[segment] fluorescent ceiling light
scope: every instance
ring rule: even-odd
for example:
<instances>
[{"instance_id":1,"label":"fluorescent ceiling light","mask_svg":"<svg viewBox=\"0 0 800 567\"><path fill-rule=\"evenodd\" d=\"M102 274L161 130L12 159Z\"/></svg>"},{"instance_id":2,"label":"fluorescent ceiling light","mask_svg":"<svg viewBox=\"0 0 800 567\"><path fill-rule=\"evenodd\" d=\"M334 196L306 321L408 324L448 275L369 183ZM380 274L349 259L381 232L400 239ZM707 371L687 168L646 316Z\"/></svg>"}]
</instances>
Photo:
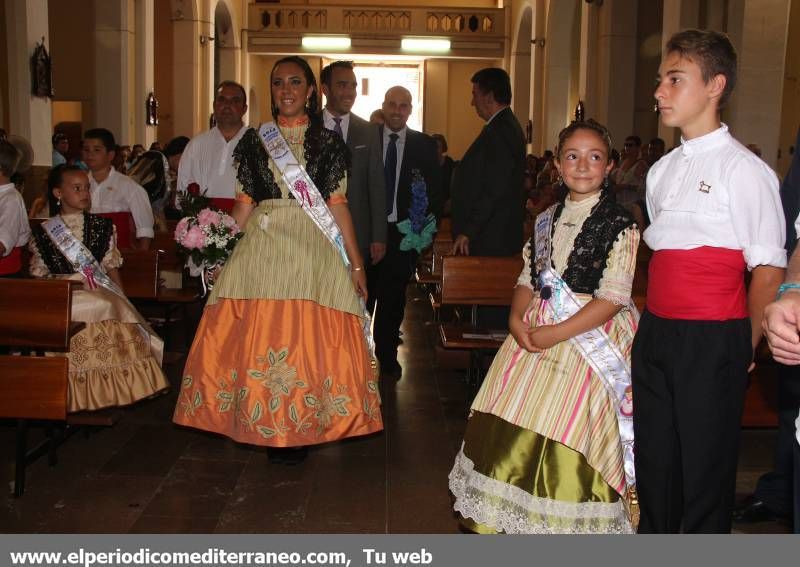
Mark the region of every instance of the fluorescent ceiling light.
<instances>
[{"instance_id":1,"label":"fluorescent ceiling light","mask_svg":"<svg viewBox=\"0 0 800 567\"><path fill-rule=\"evenodd\" d=\"M351 41L350 37L342 36L303 36L302 41L302 46L311 49L349 49L351 46Z\"/></svg>"},{"instance_id":2,"label":"fluorescent ceiling light","mask_svg":"<svg viewBox=\"0 0 800 567\"><path fill-rule=\"evenodd\" d=\"M401 45L402 49L407 51L428 52L445 52L450 50L451 45L450 40L444 39L420 39L406 38L402 40Z\"/></svg>"}]
</instances>

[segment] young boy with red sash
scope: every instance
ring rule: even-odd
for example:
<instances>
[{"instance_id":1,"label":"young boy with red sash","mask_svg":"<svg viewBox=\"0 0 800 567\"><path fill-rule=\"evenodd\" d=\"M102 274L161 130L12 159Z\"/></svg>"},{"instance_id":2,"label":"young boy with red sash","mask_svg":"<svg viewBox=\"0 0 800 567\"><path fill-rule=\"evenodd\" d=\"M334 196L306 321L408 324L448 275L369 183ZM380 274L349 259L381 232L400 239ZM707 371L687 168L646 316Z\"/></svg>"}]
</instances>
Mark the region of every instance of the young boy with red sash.
<instances>
[{"instance_id":1,"label":"young boy with red sash","mask_svg":"<svg viewBox=\"0 0 800 567\"><path fill-rule=\"evenodd\" d=\"M689 30L674 35L667 44L655 96L664 125L681 128L681 145L654 164L647 176L647 205L652 222L643 239L654 252L649 268L647 304L633 347L632 368L637 485L641 508L640 533L729 533L731 526L742 407L754 350L762 335L761 319L765 305L774 298L786 265L785 230L777 177L767 165L730 135L718 112L734 91L737 55L726 35L711 31ZM749 290L745 286L745 268L752 274Z\"/></svg>"},{"instance_id":2,"label":"young boy with red sash","mask_svg":"<svg viewBox=\"0 0 800 567\"><path fill-rule=\"evenodd\" d=\"M9 277L18 276L22 269L22 248L27 242L30 236L30 230L23 199L19 191L11 181L17 167L21 155L12 144L6 141L0 141L0 277Z\"/></svg>"}]
</instances>

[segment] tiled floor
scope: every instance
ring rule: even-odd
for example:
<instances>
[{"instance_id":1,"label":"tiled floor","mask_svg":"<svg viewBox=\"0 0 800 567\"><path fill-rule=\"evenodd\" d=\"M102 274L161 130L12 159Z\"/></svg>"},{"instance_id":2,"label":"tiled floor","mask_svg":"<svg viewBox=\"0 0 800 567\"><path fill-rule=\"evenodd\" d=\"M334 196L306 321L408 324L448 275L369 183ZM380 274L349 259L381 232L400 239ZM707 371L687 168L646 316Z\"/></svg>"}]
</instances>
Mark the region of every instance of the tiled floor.
<instances>
[{"instance_id":1,"label":"tiled floor","mask_svg":"<svg viewBox=\"0 0 800 567\"><path fill-rule=\"evenodd\" d=\"M305 463L292 467L269 464L264 449L236 444L222 437L172 425L171 418L176 396L174 392L124 411L124 418L112 428L97 430L87 437L78 432L59 449L59 465L50 469L43 458L29 468L26 494L20 500L5 495L0 516L0 532L126 533L458 533L447 488L447 476L465 424L467 396L461 373L434 368L434 336L425 322L429 315L424 301L410 301L400 358L405 370L401 380L383 383L385 432L313 449ZM757 478L770 465L774 431L746 431L737 490L743 495L750 491ZM2 480L8 485L13 477L14 425L0 424ZM776 522L736 528L738 532L785 533L788 528ZM181 361L169 369L173 384L177 383Z\"/></svg>"}]
</instances>

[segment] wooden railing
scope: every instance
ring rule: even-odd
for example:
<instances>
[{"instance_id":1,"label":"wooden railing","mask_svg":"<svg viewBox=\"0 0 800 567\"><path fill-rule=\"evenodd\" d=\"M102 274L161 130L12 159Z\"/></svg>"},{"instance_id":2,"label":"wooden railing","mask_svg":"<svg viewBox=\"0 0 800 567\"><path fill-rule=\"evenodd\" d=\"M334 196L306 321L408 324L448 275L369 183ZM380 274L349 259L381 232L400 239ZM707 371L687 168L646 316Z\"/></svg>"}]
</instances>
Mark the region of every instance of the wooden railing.
<instances>
[{"instance_id":1,"label":"wooden railing","mask_svg":"<svg viewBox=\"0 0 800 567\"><path fill-rule=\"evenodd\" d=\"M353 51L369 51L372 46L377 53L393 48L385 42L399 41L404 37L434 37L452 40L452 56L503 57L503 44L506 34L507 10L494 8L455 8L406 7L400 8L328 5L317 7L287 4L250 4L248 13L249 51L295 51L302 34L347 34L353 38ZM297 44L291 46L286 40L293 37L297 38Z\"/></svg>"}]
</instances>

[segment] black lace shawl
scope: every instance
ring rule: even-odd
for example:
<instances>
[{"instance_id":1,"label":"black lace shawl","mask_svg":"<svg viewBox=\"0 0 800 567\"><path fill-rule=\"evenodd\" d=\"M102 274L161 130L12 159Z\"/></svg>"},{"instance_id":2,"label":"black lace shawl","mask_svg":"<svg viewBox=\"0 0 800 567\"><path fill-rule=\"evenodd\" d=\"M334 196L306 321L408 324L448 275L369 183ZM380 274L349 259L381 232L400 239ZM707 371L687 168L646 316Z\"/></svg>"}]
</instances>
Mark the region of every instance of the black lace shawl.
<instances>
[{"instance_id":1,"label":"black lace shawl","mask_svg":"<svg viewBox=\"0 0 800 567\"><path fill-rule=\"evenodd\" d=\"M84 212L83 242L100 264L108 251L113 229L113 221L109 219L90 214ZM75 272L73 266L61 253L49 237L41 225L36 225L32 232L36 246L46 266L52 274L71 274Z\"/></svg>"},{"instance_id":2,"label":"black lace shawl","mask_svg":"<svg viewBox=\"0 0 800 567\"><path fill-rule=\"evenodd\" d=\"M576 238L562 277L572 291L577 293L592 294L598 289L611 249L622 231L634 225L636 221L623 206L619 205L608 191L604 191L599 201L593 208ZM531 238L531 277L534 288L538 289L538 272L535 265L535 233ZM554 213L553 230L564 207L563 200L555 205L556 209Z\"/></svg>"},{"instance_id":3,"label":"black lace shawl","mask_svg":"<svg viewBox=\"0 0 800 567\"><path fill-rule=\"evenodd\" d=\"M338 187L339 183L346 174L350 165L350 156L348 148L339 135L313 122L308 127L303 145L307 172L319 190L323 198L327 200ZM243 191L257 203L267 199L281 199L280 189L268 165L268 157L256 129L249 128L234 149L233 158L237 168L237 178L242 185ZM290 193L289 198L295 198Z\"/></svg>"}]
</instances>

